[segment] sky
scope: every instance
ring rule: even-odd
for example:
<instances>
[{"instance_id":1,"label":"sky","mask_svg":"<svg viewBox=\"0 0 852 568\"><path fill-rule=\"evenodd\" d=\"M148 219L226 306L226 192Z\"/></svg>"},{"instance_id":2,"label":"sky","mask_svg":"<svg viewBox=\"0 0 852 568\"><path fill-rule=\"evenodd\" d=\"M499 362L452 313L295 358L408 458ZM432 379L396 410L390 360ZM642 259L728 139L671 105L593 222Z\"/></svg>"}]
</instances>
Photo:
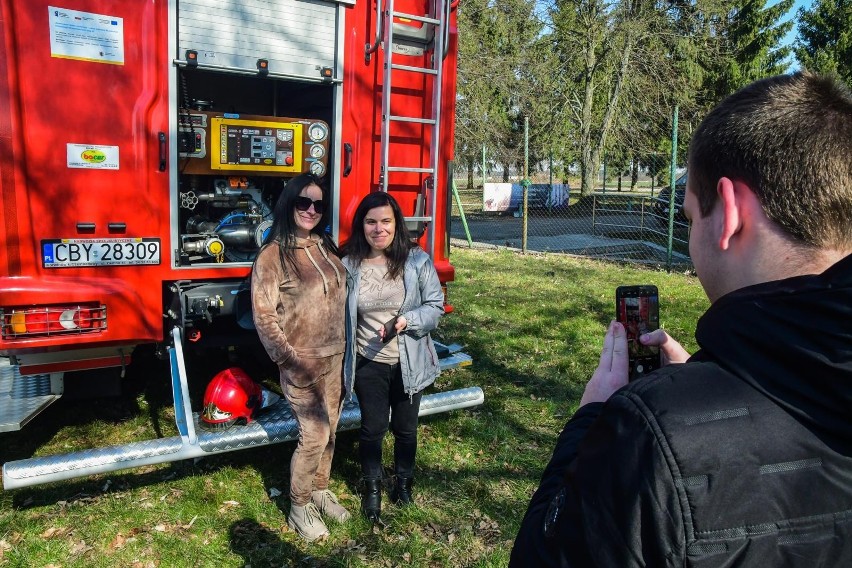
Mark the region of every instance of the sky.
<instances>
[{"instance_id":1,"label":"sky","mask_svg":"<svg viewBox=\"0 0 852 568\"><path fill-rule=\"evenodd\" d=\"M800 8L810 9L813 0L796 0L792 9L788 12L788 16L783 21L794 20L794 25L785 37L783 43L791 46L796 39L797 31L797 23L796 14ZM791 71L796 70L798 67L794 56L790 56L791 67Z\"/></svg>"}]
</instances>

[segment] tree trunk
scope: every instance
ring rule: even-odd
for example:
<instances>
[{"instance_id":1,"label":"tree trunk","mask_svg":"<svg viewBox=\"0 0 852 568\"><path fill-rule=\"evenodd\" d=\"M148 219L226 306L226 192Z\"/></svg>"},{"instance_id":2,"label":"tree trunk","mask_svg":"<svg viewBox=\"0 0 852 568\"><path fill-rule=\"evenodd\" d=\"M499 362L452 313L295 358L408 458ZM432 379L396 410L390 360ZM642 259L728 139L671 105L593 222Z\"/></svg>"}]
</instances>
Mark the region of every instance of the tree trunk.
<instances>
[{"instance_id":1,"label":"tree trunk","mask_svg":"<svg viewBox=\"0 0 852 568\"><path fill-rule=\"evenodd\" d=\"M639 156L634 156L631 165L631 191L636 191L638 183L638 178L640 165Z\"/></svg>"},{"instance_id":2,"label":"tree trunk","mask_svg":"<svg viewBox=\"0 0 852 568\"><path fill-rule=\"evenodd\" d=\"M590 162L596 169L604 150L607 136L612 126L615 115L619 105L619 100L623 82L629 65L630 57L633 45L632 33L628 30L625 40L615 81L612 88L601 125L599 135L595 145L591 148L590 157Z\"/></svg>"},{"instance_id":3,"label":"tree trunk","mask_svg":"<svg viewBox=\"0 0 852 568\"><path fill-rule=\"evenodd\" d=\"M595 88L595 70L597 62L596 51L597 45L590 29L585 48L585 85L580 128L580 142L581 156L580 160L581 180L581 197L589 195L594 192L594 183L596 179L599 162L592 153L591 134L591 127Z\"/></svg>"}]
</instances>

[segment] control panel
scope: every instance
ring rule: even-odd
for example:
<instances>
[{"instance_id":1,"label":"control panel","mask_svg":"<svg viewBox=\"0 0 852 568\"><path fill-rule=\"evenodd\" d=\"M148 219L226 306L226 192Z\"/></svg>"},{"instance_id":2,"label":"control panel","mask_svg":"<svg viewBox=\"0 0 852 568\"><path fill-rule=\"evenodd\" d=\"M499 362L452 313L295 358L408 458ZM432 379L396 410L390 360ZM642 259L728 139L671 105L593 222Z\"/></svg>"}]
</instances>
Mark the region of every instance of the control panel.
<instances>
[{"instance_id":1,"label":"control panel","mask_svg":"<svg viewBox=\"0 0 852 568\"><path fill-rule=\"evenodd\" d=\"M295 175L309 171L321 177L328 171L328 158L329 128L325 122L315 120L248 115L220 114L199 111L181 116L177 140L179 157L186 161L180 165L183 174L219 174L229 172L238 172L248 175Z\"/></svg>"},{"instance_id":2,"label":"control panel","mask_svg":"<svg viewBox=\"0 0 852 568\"><path fill-rule=\"evenodd\" d=\"M299 123L279 123L223 118L212 118L211 123L211 141L210 166L212 170L243 171L269 171L279 173L300 173L303 147L303 125Z\"/></svg>"}]
</instances>

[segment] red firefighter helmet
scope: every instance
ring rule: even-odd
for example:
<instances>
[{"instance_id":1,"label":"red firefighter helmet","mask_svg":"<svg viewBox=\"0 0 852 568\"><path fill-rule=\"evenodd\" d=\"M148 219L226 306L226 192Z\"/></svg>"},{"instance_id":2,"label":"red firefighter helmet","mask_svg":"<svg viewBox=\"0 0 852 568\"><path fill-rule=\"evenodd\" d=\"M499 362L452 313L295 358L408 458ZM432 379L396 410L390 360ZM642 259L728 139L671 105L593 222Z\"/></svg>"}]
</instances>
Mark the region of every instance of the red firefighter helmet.
<instances>
[{"instance_id":1,"label":"red firefighter helmet","mask_svg":"<svg viewBox=\"0 0 852 568\"><path fill-rule=\"evenodd\" d=\"M243 369L236 367L232 367L224 370L215 375L208 385L205 392L200 424L204 429L226 429L242 420L247 424L252 420L257 411L271 405L279 399L278 395L263 388L251 379Z\"/></svg>"}]
</instances>

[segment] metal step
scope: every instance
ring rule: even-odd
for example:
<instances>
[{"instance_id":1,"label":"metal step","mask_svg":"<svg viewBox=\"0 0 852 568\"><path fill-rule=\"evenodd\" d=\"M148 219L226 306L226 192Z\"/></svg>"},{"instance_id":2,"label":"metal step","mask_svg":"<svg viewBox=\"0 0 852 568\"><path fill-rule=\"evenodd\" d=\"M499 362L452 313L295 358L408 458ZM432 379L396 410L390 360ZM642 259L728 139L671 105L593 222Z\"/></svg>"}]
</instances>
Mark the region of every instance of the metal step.
<instances>
[{"instance_id":1,"label":"metal step","mask_svg":"<svg viewBox=\"0 0 852 568\"><path fill-rule=\"evenodd\" d=\"M473 360L471 356L464 353L456 353L443 358L440 362L442 369L463 367L472 365Z\"/></svg>"},{"instance_id":2,"label":"metal step","mask_svg":"<svg viewBox=\"0 0 852 568\"><path fill-rule=\"evenodd\" d=\"M473 360L470 355L461 352L463 346L456 344L445 345L435 341L434 343L439 359L440 367L442 371L448 369L462 367L472 365Z\"/></svg>"},{"instance_id":3,"label":"metal step","mask_svg":"<svg viewBox=\"0 0 852 568\"><path fill-rule=\"evenodd\" d=\"M412 123L432 125L436 125L436 120L424 118L394 115L389 116L389 120L396 122Z\"/></svg>"},{"instance_id":4,"label":"metal step","mask_svg":"<svg viewBox=\"0 0 852 568\"><path fill-rule=\"evenodd\" d=\"M19 367L10 363L9 358L0 358L0 432L16 431L20 429L42 411L62 396L62 373L22 376L19 371Z\"/></svg>"},{"instance_id":5,"label":"metal step","mask_svg":"<svg viewBox=\"0 0 852 568\"><path fill-rule=\"evenodd\" d=\"M385 168L385 172L407 172L430 173L434 173L434 169L430 168L407 167L395 166L389 166Z\"/></svg>"},{"instance_id":6,"label":"metal step","mask_svg":"<svg viewBox=\"0 0 852 568\"><path fill-rule=\"evenodd\" d=\"M441 23L441 21L437 19L429 17L394 11L391 11L391 18L397 18L420 22L423 23L433 25L437 25Z\"/></svg>"},{"instance_id":7,"label":"metal step","mask_svg":"<svg viewBox=\"0 0 852 568\"><path fill-rule=\"evenodd\" d=\"M437 75L437 69L431 68L412 66L397 64L391 64L392 69L397 70L434 75Z\"/></svg>"},{"instance_id":8,"label":"metal step","mask_svg":"<svg viewBox=\"0 0 852 568\"><path fill-rule=\"evenodd\" d=\"M13 461L3 465L3 485L6 490L148 465L176 461L275 443L297 440L298 426L286 400L282 400L268 408L253 423L243 426L235 426L222 432L208 432L199 427L197 412L192 417L197 435L196 443L189 443L186 437L179 436L74 452L66 454ZM423 416L481 405L484 401L484 393L478 386L462 389L426 395L421 399L419 416ZM345 403L337 431L353 430L360 426L360 409L354 394L352 400Z\"/></svg>"}]
</instances>

